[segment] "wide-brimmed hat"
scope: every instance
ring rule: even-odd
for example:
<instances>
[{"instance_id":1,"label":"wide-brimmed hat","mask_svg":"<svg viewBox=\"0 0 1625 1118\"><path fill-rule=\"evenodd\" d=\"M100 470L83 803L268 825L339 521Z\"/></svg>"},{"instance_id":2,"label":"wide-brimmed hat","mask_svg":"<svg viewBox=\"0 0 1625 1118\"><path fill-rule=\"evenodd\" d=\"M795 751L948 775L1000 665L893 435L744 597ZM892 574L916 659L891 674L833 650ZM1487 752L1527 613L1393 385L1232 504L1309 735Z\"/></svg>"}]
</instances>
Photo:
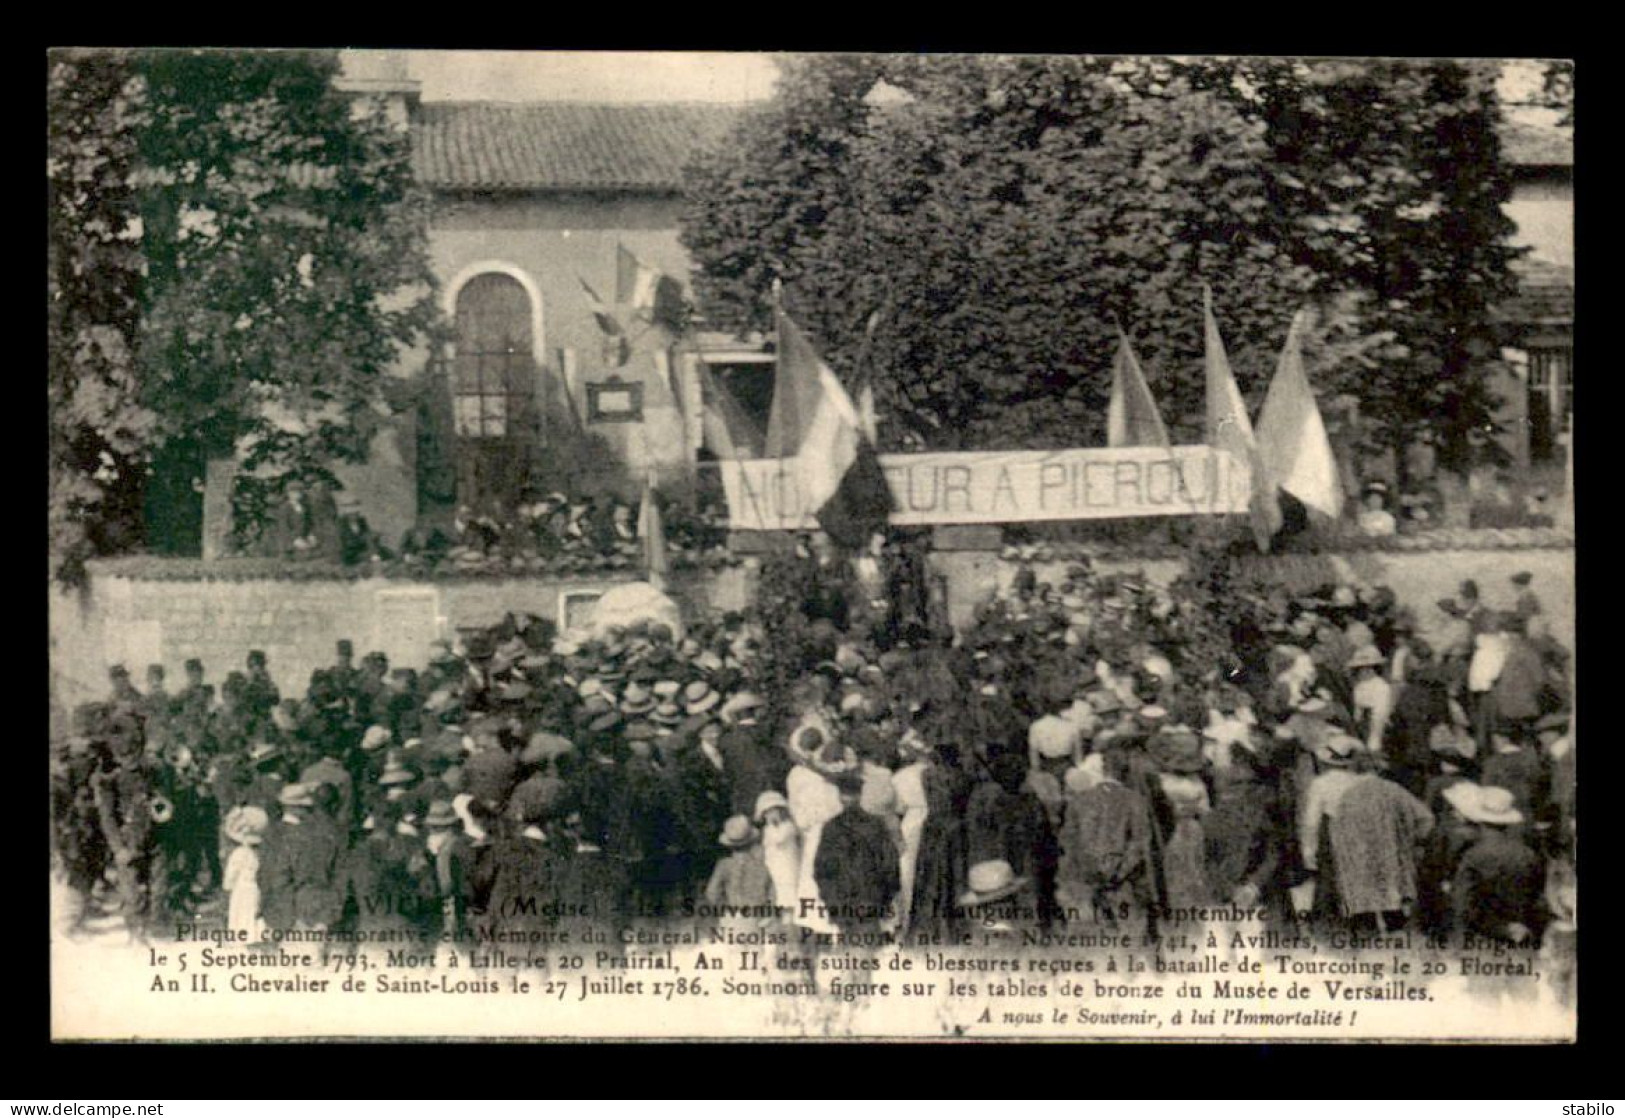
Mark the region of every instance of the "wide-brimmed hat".
<instances>
[{"instance_id":1,"label":"wide-brimmed hat","mask_svg":"<svg viewBox=\"0 0 1625 1118\"><path fill-rule=\"evenodd\" d=\"M1521 823L1525 816L1517 809L1514 794L1506 789L1494 786L1483 786L1467 781L1459 781L1443 791L1442 795L1462 816L1472 822L1503 826Z\"/></svg>"},{"instance_id":2,"label":"wide-brimmed hat","mask_svg":"<svg viewBox=\"0 0 1625 1118\"><path fill-rule=\"evenodd\" d=\"M1029 744L1042 758L1057 759L1071 756L1079 741L1080 729L1077 724L1056 715L1046 715L1033 722L1029 728L1028 738Z\"/></svg>"},{"instance_id":3,"label":"wide-brimmed hat","mask_svg":"<svg viewBox=\"0 0 1625 1118\"><path fill-rule=\"evenodd\" d=\"M391 755L386 759L385 766L378 779L379 784L386 787L410 784L418 778L413 770L402 763L398 757Z\"/></svg>"},{"instance_id":4,"label":"wide-brimmed hat","mask_svg":"<svg viewBox=\"0 0 1625 1118\"><path fill-rule=\"evenodd\" d=\"M906 755L917 757L922 757L934 755L936 747L922 734L918 728L911 727L903 732L897 744L899 750Z\"/></svg>"},{"instance_id":5,"label":"wide-brimmed hat","mask_svg":"<svg viewBox=\"0 0 1625 1118\"><path fill-rule=\"evenodd\" d=\"M789 811L789 805L784 794L775 790L768 790L761 793L757 798L753 809L752 820L759 824L769 809L780 808Z\"/></svg>"},{"instance_id":6,"label":"wide-brimmed hat","mask_svg":"<svg viewBox=\"0 0 1625 1118\"><path fill-rule=\"evenodd\" d=\"M676 698L682 690L682 686L679 682L669 679L661 679L654 684L651 689L658 699L667 700Z\"/></svg>"},{"instance_id":7,"label":"wide-brimmed hat","mask_svg":"<svg viewBox=\"0 0 1625 1118\"><path fill-rule=\"evenodd\" d=\"M618 712L611 710L595 717L588 724L587 728L590 732L600 734L612 731L621 724L622 718Z\"/></svg>"},{"instance_id":8,"label":"wide-brimmed hat","mask_svg":"<svg viewBox=\"0 0 1625 1118\"><path fill-rule=\"evenodd\" d=\"M264 809L254 805L243 805L232 809L228 814L224 823L224 832L227 838L240 844L257 845L263 841L264 833L269 825L269 818Z\"/></svg>"},{"instance_id":9,"label":"wide-brimmed hat","mask_svg":"<svg viewBox=\"0 0 1625 1118\"><path fill-rule=\"evenodd\" d=\"M1201 740L1194 730L1182 725L1171 725L1160 729L1152 740L1150 753L1154 762L1160 770L1174 774L1188 774L1200 772L1206 763L1201 748Z\"/></svg>"},{"instance_id":10,"label":"wide-brimmed hat","mask_svg":"<svg viewBox=\"0 0 1625 1118\"><path fill-rule=\"evenodd\" d=\"M1314 752L1318 760L1325 764L1339 767L1351 765L1362 746L1359 740L1348 734L1334 730L1323 735L1320 739Z\"/></svg>"},{"instance_id":11,"label":"wide-brimmed hat","mask_svg":"<svg viewBox=\"0 0 1625 1118\"><path fill-rule=\"evenodd\" d=\"M717 841L725 847L736 848L747 846L755 842L758 836L757 828L750 819L743 815L735 815L727 819Z\"/></svg>"},{"instance_id":12,"label":"wide-brimmed hat","mask_svg":"<svg viewBox=\"0 0 1625 1118\"><path fill-rule=\"evenodd\" d=\"M634 682L627 687L621 699L620 710L627 715L638 715L654 710L658 702L648 688L639 683Z\"/></svg>"},{"instance_id":13,"label":"wide-brimmed hat","mask_svg":"<svg viewBox=\"0 0 1625 1118\"><path fill-rule=\"evenodd\" d=\"M654 722L666 726L677 726L682 724L685 718L684 708L676 702L667 700L659 705L648 717Z\"/></svg>"},{"instance_id":14,"label":"wide-brimmed hat","mask_svg":"<svg viewBox=\"0 0 1625 1118\"><path fill-rule=\"evenodd\" d=\"M530 765L539 765L559 756L568 755L574 751L574 744L567 739L556 734L544 731L537 731L531 734L526 745L519 755L520 763Z\"/></svg>"},{"instance_id":15,"label":"wide-brimmed hat","mask_svg":"<svg viewBox=\"0 0 1625 1118\"><path fill-rule=\"evenodd\" d=\"M1349 659L1347 666L1350 670L1364 667L1380 667L1384 662L1383 656L1375 646L1370 644L1365 644L1358 648Z\"/></svg>"},{"instance_id":16,"label":"wide-brimmed hat","mask_svg":"<svg viewBox=\"0 0 1625 1118\"><path fill-rule=\"evenodd\" d=\"M615 711L615 707L611 700L602 694L596 694L587 698L581 707L580 714L583 719L590 720Z\"/></svg>"},{"instance_id":17,"label":"wide-brimmed hat","mask_svg":"<svg viewBox=\"0 0 1625 1118\"><path fill-rule=\"evenodd\" d=\"M723 704L721 713L724 718L734 718L753 710L758 709L765 705L764 700L755 693L747 691L734 695Z\"/></svg>"},{"instance_id":18,"label":"wide-brimmed hat","mask_svg":"<svg viewBox=\"0 0 1625 1118\"><path fill-rule=\"evenodd\" d=\"M462 819L452 802L445 800L437 800L432 803L424 820L425 827L462 827Z\"/></svg>"},{"instance_id":19,"label":"wide-brimmed hat","mask_svg":"<svg viewBox=\"0 0 1625 1118\"><path fill-rule=\"evenodd\" d=\"M1447 723L1434 724L1429 731L1429 747L1432 752L1451 755L1470 760L1476 755L1476 744L1471 734L1464 729Z\"/></svg>"},{"instance_id":20,"label":"wide-brimmed hat","mask_svg":"<svg viewBox=\"0 0 1625 1118\"><path fill-rule=\"evenodd\" d=\"M278 803L285 807L315 807L311 786L300 783L289 783L282 788L278 795Z\"/></svg>"},{"instance_id":21,"label":"wide-brimmed hat","mask_svg":"<svg viewBox=\"0 0 1625 1118\"><path fill-rule=\"evenodd\" d=\"M281 757L281 750L274 744L262 740L253 744L248 751L248 759L251 764L257 765Z\"/></svg>"},{"instance_id":22,"label":"wide-brimmed hat","mask_svg":"<svg viewBox=\"0 0 1625 1118\"><path fill-rule=\"evenodd\" d=\"M970 867L967 877L967 889L959 898L960 905L966 907L990 903L1013 895L1027 884L1027 878L1016 875L1008 861L997 859L979 862Z\"/></svg>"},{"instance_id":23,"label":"wide-brimmed hat","mask_svg":"<svg viewBox=\"0 0 1625 1118\"><path fill-rule=\"evenodd\" d=\"M1570 726L1571 716L1569 712L1555 712L1543 716L1534 723L1534 731L1539 732L1555 730L1561 731L1566 730Z\"/></svg>"},{"instance_id":24,"label":"wide-brimmed hat","mask_svg":"<svg viewBox=\"0 0 1625 1118\"><path fill-rule=\"evenodd\" d=\"M691 715L701 714L712 709L722 701L720 694L705 680L697 680L690 683L682 690L682 700L685 711Z\"/></svg>"}]
</instances>

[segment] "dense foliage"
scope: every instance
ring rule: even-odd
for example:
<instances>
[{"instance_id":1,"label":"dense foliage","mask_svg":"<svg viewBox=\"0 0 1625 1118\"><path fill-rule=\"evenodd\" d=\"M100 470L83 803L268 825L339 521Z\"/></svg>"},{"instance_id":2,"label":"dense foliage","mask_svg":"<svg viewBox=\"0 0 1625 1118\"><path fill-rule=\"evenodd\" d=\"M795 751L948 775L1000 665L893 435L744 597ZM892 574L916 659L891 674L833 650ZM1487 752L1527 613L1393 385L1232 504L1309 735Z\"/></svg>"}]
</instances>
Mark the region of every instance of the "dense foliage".
<instances>
[{"instance_id":1,"label":"dense foliage","mask_svg":"<svg viewBox=\"0 0 1625 1118\"><path fill-rule=\"evenodd\" d=\"M195 546L196 518L174 510L193 504L205 460L237 451L245 469L236 497L239 516L253 521L289 476L328 481L332 462L360 460L394 405L386 394L389 368L432 337L436 313L426 247L426 197L412 183L407 136L381 109L333 89L337 57L319 52L150 51L54 54L50 75L50 260L53 519L64 555L80 556L141 537L143 503L152 545Z\"/></svg>"},{"instance_id":2,"label":"dense foliage","mask_svg":"<svg viewBox=\"0 0 1625 1118\"><path fill-rule=\"evenodd\" d=\"M1174 439L1200 438L1202 371L1201 285L1209 285L1241 387L1257 407L1294 311L1306 303L1319 310L1304 342L1310 372L1321 394L1358 397L1389 446L1431 437L1449 466L1464 466L1490 418L1485 382L1496 350L1486 307L1508 291L1507 222L1498 208L1509 190L1494 132L1493 69L1454 63L1309 63L1211 59L1185 62L1068 57L842 57L788 60L776 98L747 114L732 139L692 167L681 233L697 264L696 290L708 319L766 330L772 281L783 281L786 304L843 376L871 368L887 449L1085 445L1101 442L1118 323L1137 344ZM878 307L882 322L866 348L863 328Z\"/></svg>"}]
</instances>

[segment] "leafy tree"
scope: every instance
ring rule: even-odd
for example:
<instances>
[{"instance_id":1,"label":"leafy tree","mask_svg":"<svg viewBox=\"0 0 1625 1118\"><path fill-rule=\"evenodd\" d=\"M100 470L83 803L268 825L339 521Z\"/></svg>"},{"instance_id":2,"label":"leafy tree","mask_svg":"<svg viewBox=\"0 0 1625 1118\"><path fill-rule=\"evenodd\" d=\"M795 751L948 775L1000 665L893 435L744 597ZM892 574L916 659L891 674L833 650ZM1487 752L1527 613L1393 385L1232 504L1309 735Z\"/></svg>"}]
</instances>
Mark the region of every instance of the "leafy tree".
<instances>
[{"instance_id":1,"label":"leafy tree","mask_svg":"<svg viewBox=\"0 0 1625 1118\"><path fill-rule=\"evenodd\" d=\"M1308 63L1270 62L1220 70L1247 91L1267 129L1269 189L1289 250L1320 277L1317 290L1356 291L1364 298L1366 326L1392 339L1373 366L1345 386L1379 422L1379 441L1404 469L1404 447L1422 438L1434 444L1445 467L1464 471L1489 450L1496 401L1488 388L1500 342L1492 307L1513 292L1511 222L1502 210L1512 187L1498 147L1495 64L1450 62L1328 61Z\"/></svg>"},{"instance_id":2,"label":"leafy tree","mask_svg":"<svg viewBox=\"0 0 1625 1118\"><path fill-rule=\"evenodd\" d=\"M376 106L334 90L337 56L322 52L151 51L54 59L51 116L66 155L52 161L53 182L84 162L104 176L89 204L53 209L53 239L67 260L107 237L91 206L117 206L135 217L113 227L128 240L135 264L104 281L137 309L133 328L125 321L128 370L110 410L124 420L121 450L154 468L146 493L152 545L195 546L196 496L191 492L207 458L237 452L245 469L235 497L239 519L252 524L287 477L330 481L332 462L362 460L374 434L401 401L390 391L388 369L435 334L436 312L426 248L427 198L412 182L407 139ZM57 337L52 386L112 383ZM64 320L100 313L66 287ZM67 122L78 106L88 106L93 125L75 135ZM164 533L164 519L177 506L191 511ZM60 491L68 501L83 484L83 471ZM106 70L129 75L122 84L92 78Z\"/></svg>"},{"instance_id":3,"label":"leafy tree","mask_svg":"<svg viewBox=\"0 0 1625 1118\"><path fill-rule=\"evenodd\" d=\"M1100 441L1118 322L1133 336L1175 439L1200 439L1202 376L1201 286L1208 283L1241 387L1258 405L1293 313L1306 302L1317 308L1305 353L1323 394L1353 393L1384 418L1390 441L1434 431L1450 465L1465 464L1472 435L1489 421L1483 374L1494 349L1485 308L1506 289L1505 188L1493 135L1494 97L1480 70L1456 64L1306 64L1224 60L845 56L792 60L775 100L750 112L731 141L693 166L682 234L698 265L697 292L709 318L766 329L771 280L783 279L788 309L810 329L835 369L873 368L884 443L904 447L1080 445ZM878 306L884 321L867 342L863 324Z\"/></svg>"},{"instance_id":4,"label":"leafy tree","mask_svg":"<svg viewBox=\"0 0 1625 1118\"><path fill-rule=\"evenodd\" d=\"M77 581L90 554L124 549L140 540L143 461L157 418L143 403L133 354L139 316L140 231L130 178L135 155L134 129L141 116L132 72L120 57L101 55L55 57L48 72L48 319L50 531L52 553L64 578Z\"/></svg>"}]
</instances>

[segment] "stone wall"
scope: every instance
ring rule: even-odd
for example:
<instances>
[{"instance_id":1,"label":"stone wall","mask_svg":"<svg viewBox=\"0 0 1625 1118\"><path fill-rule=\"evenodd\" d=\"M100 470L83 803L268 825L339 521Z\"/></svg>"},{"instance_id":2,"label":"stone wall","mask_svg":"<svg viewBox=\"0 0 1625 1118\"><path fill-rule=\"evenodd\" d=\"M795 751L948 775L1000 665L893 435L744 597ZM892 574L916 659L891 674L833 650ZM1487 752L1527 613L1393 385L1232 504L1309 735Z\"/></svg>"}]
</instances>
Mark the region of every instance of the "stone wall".
<instances>
[{"instance_id":1,"label":"stone wall","mask_svg":"<svg viewBox=\"0 0 1625 1118\"><path fill-rule=\"evenodd\" d=\"M336 640L349 637L360 654L375 649L387 653L393 666L423 668L433 639L456 636L458 628L496 623L506 612L522 610L557 621L568 594L601 592L634 576L585 576L569 579L497 579L430 581L387 579L257 579L127 577L94 572L90 585L82 594L52 590L49 605L51 707L53 730L76 704L106 696L108 666L124 662L141 688L147 664L163 663L172 690L180 686L186 659L201 658L217 688L229 670L242 670L248 649L265 650L275 682L285 694L302 694L312 670L333 663ZM706 610L744 609L752 593L755 562L743 566L674 577L671 591L689 617Z\"/></svg>"},{"instance_id":2,"label":"stone wall","mask_svg":"<svg viewBox=\"0 0 1625 1118\"><path fill-rule=\"evenodd\" d=\"M170 578L125 574L115 563L92 567L91 587L83 593L50 592L50 671L53 726L64 710L107 693L107 666L125 662L140 685L147 664L162 663L177 687L186 658L200 657L217 686L228 671L241 668L247 649L264 649L280 689L301 694L312 669L332 663L335 641L350 637L360 652L381 649L396 666L423 667L431 639L455 636L458 628L494 623L509 611L523 610L558 621L569 594L602 591L633 576L425 581L375 578ZM1417 614L1424 635L1439 639L1445 619L1435 603L1455 594L1462 579L1474 578L1491 607L1511 607L1513 573L1529 570L1554 636L1572 651L1575 643L1576 605L1573 544L1523 544L1509 533L1469 533L1485 539L1485 545L1248 558L1244 563L1266 578L1303 591L1336 580L1390 586ZM967 624L977 604L1011 584L1019 564L986 547L987 539L966 537L962 549L939 547L931 557L932 570L946 580L950 614L956 625ZM754 599L759 560L749 556L740 567L678 575L671 590L687 614L745 608ZM1185 561L1176 557L1095 559L1094 568L1105 573L1136 571L1164 586L1184 573ZM1058 583L1065 579L1066 560L1035 564L1038 579Z\"/></svg>"},{"instance_id":3,"label":"stone wall","mask_svg":"<svg viewBox=\"0 0 1625 1118\"><path fill-rule=\"evenodd\" d=\"M1448 618L1436 607L1439 600L1455 596L1462 579L1475 579L1488 606L1509 610L1515 598L1510 576L1525 570L1533 576L1532 588L1541 599L1552 635L1572 652L1575 646L1576 609L1573 547L1504 546L1478 548L1460 547L1423 550L1363 551L1341 554L1258 556L1243 560L1248 571L1303 592L1334 581L1390 586L1401 601L1415 611L1423 638L1440 640ZM937 551L931 558L932 568L947 579L950 616L957 627L969 623L976 606L996 591L1008 591L1021 564L1004 558L997 551ZM1093 568L1103 573L1140 572L1150 582L1166 586L1187 569L1182 558L1093 559ZM1037 578L1057 585L1064 580L1068 560L1033 564Z\"/></svg>"}]
</instances>

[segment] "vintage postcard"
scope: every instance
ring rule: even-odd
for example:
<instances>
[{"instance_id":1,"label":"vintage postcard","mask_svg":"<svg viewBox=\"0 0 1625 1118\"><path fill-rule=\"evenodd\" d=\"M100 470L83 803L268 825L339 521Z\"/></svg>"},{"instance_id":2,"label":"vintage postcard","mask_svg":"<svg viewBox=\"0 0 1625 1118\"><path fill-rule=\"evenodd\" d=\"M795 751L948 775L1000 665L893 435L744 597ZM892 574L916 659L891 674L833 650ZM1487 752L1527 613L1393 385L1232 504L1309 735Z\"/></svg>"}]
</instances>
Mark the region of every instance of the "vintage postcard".
<instances>
[{"instance_id":1,"label":"vintage postcard","mask_svg":"<svg viewBox=\"0 0 1625 1118\"><path fill-rule=\"evenodd\" d=\"M58 49L49 54L51 1035L59 1041L299 1038L769 1038L1572 1043L1577 1035L1573 460L1573 65L1562 60Z\"/></svg>"}]
</instances>

